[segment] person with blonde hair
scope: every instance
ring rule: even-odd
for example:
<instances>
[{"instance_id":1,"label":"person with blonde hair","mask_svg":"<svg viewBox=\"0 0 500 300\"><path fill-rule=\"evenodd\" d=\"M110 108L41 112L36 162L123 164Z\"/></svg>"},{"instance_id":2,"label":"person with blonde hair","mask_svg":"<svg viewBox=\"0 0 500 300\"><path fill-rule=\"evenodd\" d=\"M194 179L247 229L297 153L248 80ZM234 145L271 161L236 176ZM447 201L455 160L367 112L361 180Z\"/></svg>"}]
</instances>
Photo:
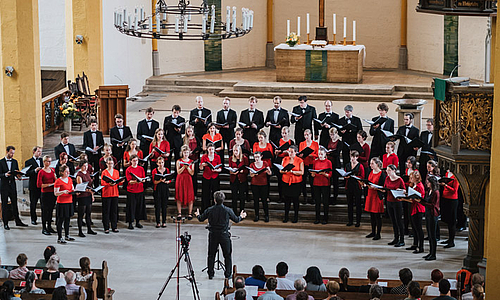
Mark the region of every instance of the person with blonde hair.
<instances>
[{"instance_id":1,"label":"person with blonde hair","mask_svg":"<svg viewBox=\"0 0 500 300\"><path fill-rule=\"evenodd\" d=\"M170 146L169 142L165 139L164 130L160 128L158 128L155 132L155 134L153 140L150 145L149 152L152 153L150 157L151 165L151 170L155 169L157 167L156 162L157 158L161 156L165 159L169 159L170 153Z\"/></svg>"},{"instance_id":2,"label":"person with blonde hair","mask_svg":"<svg viewBox=\"0 0 500 300\"><path fill-rule=\"evenodd\" d=\"M193 180L193 175L195 171L195 167L193 161L189 158L190 152L190 147L186 144L181 147L180 152L180 159L176 163L176 167L177 175L175 185L175 198L177 207L178 217L179 219L181 216L181 211L183 206L188 206L188 220L191 220L193 218L192 213L195 196L192 180Z\"/></svg>"},{"instance_id":3,"label":"person with blonde hair","mask_svg":"<svg viewBox=\"0 0 500 300\"><path fill-rule=\"evenodd\" d=\"M230 178L232 197L232 208L235 214L237 214L245 209L245 202L248 196L248 181L247 177L249 170L245 167L249 165L249 161L247 157L242 153L241 146L237 145L234 145L231 157L229 159L229 168L232 168L234 170L230 170ZM239 211L238 208L238 200L239 202Z\"/></svg>"}]
</instances>

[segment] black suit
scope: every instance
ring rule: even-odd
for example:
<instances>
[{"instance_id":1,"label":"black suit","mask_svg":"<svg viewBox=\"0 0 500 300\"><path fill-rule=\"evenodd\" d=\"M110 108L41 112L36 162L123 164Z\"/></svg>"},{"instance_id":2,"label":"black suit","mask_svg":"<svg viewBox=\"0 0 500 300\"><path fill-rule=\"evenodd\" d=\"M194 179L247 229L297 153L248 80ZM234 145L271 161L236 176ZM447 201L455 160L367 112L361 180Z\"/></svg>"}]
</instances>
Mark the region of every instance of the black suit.
<instances>
[{"instance_id":1,"label":"black suit","mask_svg":"<svg viewBox=\"0 0 500 300\"><path fill-rule=\"evenodd\" d=\"M412 148L402 139L401 139L398 147L397 154L399 161L399 167L401 175L405 174L406 166L406 161L409 156L415 156L416 158L417 151ZM405 136L409 139L412 140L419 137L419 129L412 125L409 130L407 135L406 132L406 126L400 126L395 134Z\"/></svg>"},{"instance_id":2,"label":"black suit","mask_svg":"<svg viewBox=\"0 0 500 300\"><path fill-rule=\"evenodd\" d=\"M342 141L352 146L357 140L357 135L358 131L362 130L362 124L360 118L353 115L350 119L350 123L356 127L356 129L346 131L345 134L339 131L339 135L342 136ZM350 161L350 149L347 147L343 147L342 151L342 155L343 161L344 166L348 165ZM347 125L349 122L346 116L339 119L339 125L342 126Z\"/></svg>"},{"instance_id":3,"label":"black suit","mask_svg":"<svg viewBox=\"0 0 500 300\"><path fill-rule=\"evenodd\" d=\"M240 117L240 122L250 125L253 123L258 127L255 129L251 127L245 128L240 125L243 129L243 138L249 141L251 151L252 151L254 143L258 142L257 134L264 126L264 116L262 111L255 109L255 111L252 119L250 119L250 113L249 109L246 109L241 112Z\"/></svg>"},{"instance_id":4,"label":"black suit","mask_svg":"<svg viewBox=\"0 0 500 300\"><path fill-rule=\"evenodd\" d=\"M288 111L282 108L277 109L279 110L277 117L276 119L275 116L275 108L268 110L267 113L265 121L266 125L269 121L272 124L277 124L281 127L277 128L274 126L270 126L269 140L273 142L275 145L279 146L279 142L281 138L281 129L285 126L290 126L290 123Z\"/></svg>"},{"instance_id":5,"label":"black suit","mask_svg":"<svg viewBox=\"0 0 500 300\"><path fill-rule=\"evenodd\" d=\"M55 159L58 160L59 160L59 155L63 152L67 152L64 147L62 143L59 143L54 149L55 155ZM72 155L74 158L76 155L76 150L74 145L70 143L68 143L69 151L69 153L66 153Z\"/></svg>"},{"instance_id":6,"label":"black suit","mask_svg":"<svg viewBox=\"0 0 500 300\"><path fill-rule=\"evenodd\" d=\"M331 125L330 126L330 128L322 127L320 124L316 123L314 128L318 127L318 130L321 130L319 142L319 144L326 148L327 148L328 144L330 140L329 131L332 126L332 124L338 124L339 122L339 115L332 111L331 113L324 112L320 114L319 113L318 119L322 121L326 118L325 124Z\"/></svg>"},{"instance_id":7,"label":"black suit","mask_svg":"<svg viewBox=\"0 0 500 300\"><path fill-rule=\"evenodd\" d=\"M20 219L17 204L17 194L15 178L14 173L7 177L6 174L10 171L14 171L19 170L18 161L12 158L11 168L9 170L6 158L5 157L0 160L0 191L2 203L2 219L5 227L7 226L10 219L13 216L17 224L22 223ZM8 202L10 198L11 203ZM10 213L12 209L12 216Z\"/></svg>"},{"instance_id":8,"label":"black suit","mask_svg":"<svg viewBox=\"0 0 500 300\"><path fill-rule=\"evenodd\" d=\"M86 150L88 146L89 148L93 149L98 146L104 146L104 140L103 135L101 131L97 131L95 132L96 138L96 144L94 144L93 137L92 138L93 133L90 129L84 133L83 138L83 146ZM88 157L89 162L92 166L94 171L98 171L99 169L99 161L101 157L101 148L95 155L92 151L84 150Z\"/></svg>"},{"instance_id":9,"label":"black suit","mask_svg":"<svg viewBox=\"0 0 500 300\"><path fill-rule=\"evenodd\" d=\"M182 136L185 132L185 124L181 126L179 131L175 128L179 128L172 123L174 119L171 114L170 116L165 117L164 121L163 128L165 132L166 138L170 145L171 152L175 155L175 162L180 158L180 149L183 144ZM179 116L175 119L177 124L185 123L185 118ZM171 161L172 155L170 155L167 161L166 166L171 170Z\"/></svg>"},{"instance_id":10,"label":"black suit","mask_svg":"<svg viewBox=\"0 0 500 300\"><path fill-rule=\"evenodd\" d=\"M422 131L420 135L420 139L424 142L425 145L421 148L421 151L426 151L431 152L433 156L435 160L436 154L432 147L433 143L433 136L432 132L426 131ZM422 177L422 178L426 178L427 172L427 163L431 158L428 154L424 153L420 153L419 162L419 171ZM429 140L429 136L430 134L430 138Z\"/></svg>"},{"instance_id":11,"label":"black suit","mask_svg":"<svg viewBox=\"0 0 500 300\"><path fill-rule=\"evenodd\" d=\"M143 135L149 136L150 137L154 137L155 132L159 127L159 122L153 119L149 122L149 126L148 123L146 119L144 119L140 121L139 122L137 126L137 138L140 142L140 144L139 148L142 152L144 158L145 157L150 154L149 153L149 148L151 141L143 137ZM143 167L144 167L145 171L147 171L148 165L148 161L146 161Z\"/></svg>"},{"instance_id":12,"label":"black suit","mask_svg":"<svg viewBox=\"0 0 500 300\"><path fill-rule=\"evenodd\" d=\"M237 122L237 115L235 111L231 109L229 109L227 113L227 119L225 116L224 110L221 110L217 112L216 121L217 123L222 124L228 123L229 127L230 128L219 128L219 133L222 135L224 144L226 149L230 150L229 148L229 144L231 140L235 137L235 129Z\"/></svg>"},{"instance_id":13,"label":"black suit","mask_svg":"<svg viewBox=\"0 0 500 300\"><path fill-rule=\"evenodd\" d=\"M304 109L301 108L299 104L293 108L292 112L296 114L304 114L303 117L298 120L297 121L293 115L291 117L291 123L295 124L295 131L294 135L295 139L295 143L298 145L305 140L304 135L304 130L307 129L313 130L313 118L317 118L316 109L312 106L309 105ZM314 134L315 136L318 135L319 131L315 125Z\"/></svg>"},{"instance_id":14,"label":"black suit","mask_svg":"<svg viewBox=\"0 0 500 300\"><path fill-rule=\"evenodd\" d=\"M199 110L200 109L196 108L190 111L189 122L190 125L194 126L194 132L197 137L201 140L204 134L206 134L208 125L212 122L211 110L204 107L201 110L201 117L203 118L207 118L207 119L206 123L201 120L200 119L197 123L196 120L199 115Z\"/></svg>"},{"instance_id":15,"label":"black suit","mask_svg":"<svg viewBox=\"0 0 500 300\"><path fill-rule=\"evenodd\" d=\"M35 169L39 167L43 168L43 160L41 157L35 160L35 158L33 157L26 161L24 166L26 167L30 166L31 168L28 170L26 175L29 177L29 182L30 204L30 212L31 220L37 222L36 207L38 201L41 197L41 189L37 187L37 181L38 173ZM41 205L43 203L40 201Z\"/></svg>"},{"instance_id":16,"label":"black suit","mask_svg":"<svg viewBox=\"0 0 500 300\"><path fill-rule=\"evenodd\" d=\"M377 157L381 158L386 152L386 148L385 150L386 145L389 140L385 134L381 131L382 129L394 133L394 120L388 117L387 119L382 125L377 128L373 128L373 124L370 128L369 132L372 137L373 135L372 143L370 149L370 158ZM373 116L372 121L376 121L381 117L379 116L374 118Z\"/></svg>"},{"instance_id":17,"label":"black suit","mask_svg":"<svg viewBox=\"0 0 500 300\"><path fill-rule=\"evenodd\" d=\"M110 139L112 146L112 150L113 156L117 159L118 163L117 169L120 170L121 167L123 163L123 155L125 150L126 144L126 142L122 147L118 146L118 142L112 139L115 139L121 141L128 138L133 138L132 131L131 133L130 127L126 126L123 126L123 135L120 135L120 131L118 127L116 126L110 129Z\"/></svg>"}]
</instances>

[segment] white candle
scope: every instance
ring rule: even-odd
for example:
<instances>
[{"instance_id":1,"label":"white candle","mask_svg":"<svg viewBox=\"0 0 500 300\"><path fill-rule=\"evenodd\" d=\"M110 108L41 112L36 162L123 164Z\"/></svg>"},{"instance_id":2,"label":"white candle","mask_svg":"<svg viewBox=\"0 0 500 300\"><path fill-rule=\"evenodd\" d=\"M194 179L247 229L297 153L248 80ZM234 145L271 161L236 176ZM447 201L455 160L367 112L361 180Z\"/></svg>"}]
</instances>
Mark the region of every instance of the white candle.
<instances>
[{"instance_id":1,"label":"white candle","mask_svg":"<svg viewBox=\"0 0 500 300\"><path fill-rule=\"evenodd\" d=\"M346 38L347 26L347 19L348 18L344 17L344 26L343 33L343 37Z\"/></svg>"},{"instance_id":2,"label":"white candle","mask_svg":"<svg viewBox=\"0 0 500 300\"><path fill-rule=\"evenodd\" d=\"M336 34L336 14L333 14L333 34Z\"/></svg>"},{"instance_id":3,"label":"white candle","mask_svg":"<svg viewBox=\"0 0 500 300\"><path fill-rule=\"evenodd\" d=\"M250 29L253 28L253 20L254 12L252 9L250 12Z\"/></svg>"},{"instance_id":4,"label":"white candle","mask_svg":"<svg viewBox=\"0 0 500 300\"><path fill-rule=\"evenodd\" d=\"M226 9L226 31L229 32L231 28L231 10L230 6L227 6Z\"/></svg>"},{"instance_id":5,"label":"white candle","mask_svg":"<svg viewBox=\"0 0 500 300\"><path fill-rule=\"evenodd\" d=\"M128 18L128 28L130 31L131 27L131 15L129 15Z\"/></svg>"},{"instance_id":6,"label":"white candle","mask_svg":"<svg viewBox=\"0 0 500 300\"><path fill-rule=\"evenodd\" d=\"M287 20L287 38L290 34L290 20Z\"/></svg>"},{"instance_id":7,"label":"white candle","mask_svg":"<svg viewBox=\"0 0 500 300\"><path fill-rule=\"evenodd\" d=\"M117 23L117 13L115 10L114 15L114 24L116 27Z\"/></svg>"},{"instance_id":8,"label":"white candle","mask_svg":"<svg viewBox=\"0 0 500 300\"><path fill-rule=\"evenodd\" d=\"M141 18L142 20L143 14L143 8L141 5L140 9L140 13L139 18Z\"/></svg>"},{"instance_id":9,"label":"white candle","mask_svg":"<svg viewBox=\"0 0 500 300\"><path fill-rule=\"evenodd\" d=\"M202 17L202 34L206 34L206 17L204 14Z\"/></svg>"},{"instance_id":10,"label":"white candle","mask_svg":"<svg viewBox=\"0 0 500 300\"><path fill-rule=\"evenodd\" d=\"M176 16L175 21L175 32L178 33L179 31L179 18L180 17Z\"/></svg>"},{"instance_id":11,"label":"white candle","mask_svg":"<svg viewBox=\"0 0 500 300\"><path fill-rule=\"evenodd\" d=\"M353 41L356 41L356 21L353 21Z\"/></svg>"},{"instance_id":12,"label":"white candle","mask_svg":"<svg viewBox=\"0 0 500 300\"><path fill-rule=\"evenodd\" d=\"M300 36L300 17L297 17L297 36Z\"/></svg>"},{"instance_id":13,"label":"white candle","mask_svg":"<svg viewBox=\"0 0 500 300\"><path fill-rule=\"evenodd\" d=\"M184 18L184 33L187 33L188 29L188 24L189 20L188 18Z\"/></svg>"},{"instance_id":14,"label":"white candle","mask_svg":"<svg viewBox=\"0 0 500 300\"><path fill-rule=\"evenodd\" d=\"M161 20L159 12L157 15L156 13L156 19L157 23L156 27L156 31L159 33L161 29Z\"/></svg>"},{"instance_id":15,"label":"white candle","mask_svg":"<svg viewBox=\"0 0 500 300\"><path fill-rule=\"evenodd\" d=\"M237 14L237 10L236 6L233 6L232 24L232 31L235 32L236 30L236 26Z\"/></svg>"},{"instance_id":16,"label":"white candle","mask_svg":"<svg viewBox=\"0 0 500 300\"><path fill-rule=\"evenodd\" d=\"M310 34L310 15L311 14L307 13L307 34Z\"/></svg>"},{"instance_id":17,"label":"white candle","mask_svg":"<svg viewBox=\"0 0 500 300\"><path fill-rule=\"evenodd\" d=\"M211 18L210 33L214 33L215 25L215 5L212 5L212 13Z\"/></svg>"},{"instance_id":18,"label":"white candle","mask_svg":"<svg viewBox=\"0 0 500 300\"><path fill-rule=\"evenodd\" d=\"M247 19L246 8L242 8L242 29L245 30L246 30L247 27L246 23L247 25Z\"/></svg>"},{"instance_id":19,"label":"white candle","mask_svg":"<svg viewBox=\"0 0 500 300\"><path fill-rule=\"evenodd\" d=\"M151 16L149 19L149 26L148 31L153 31L153 27L152 18Z\"/></svg>"}]
</instances>

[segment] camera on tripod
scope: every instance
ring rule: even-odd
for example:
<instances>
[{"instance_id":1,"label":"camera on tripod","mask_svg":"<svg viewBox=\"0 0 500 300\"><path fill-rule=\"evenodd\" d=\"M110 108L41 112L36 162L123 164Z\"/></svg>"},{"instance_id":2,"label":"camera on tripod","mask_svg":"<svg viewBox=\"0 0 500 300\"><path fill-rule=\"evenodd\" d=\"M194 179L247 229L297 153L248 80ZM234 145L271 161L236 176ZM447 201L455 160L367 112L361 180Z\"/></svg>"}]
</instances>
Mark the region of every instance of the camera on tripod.
<instances>
[{"instance_id":1,"label":"camera on tripod","mask_svg":"<svg viewBox=\"0 0 500 300\"><path fill-rule=\"evenodd\" d=\"M184 234L180 236L181 245L184 247L188 247L191 240L191 235L189 235L187 231L185 232L184 233Z\"/></svg>"}]
</instances>

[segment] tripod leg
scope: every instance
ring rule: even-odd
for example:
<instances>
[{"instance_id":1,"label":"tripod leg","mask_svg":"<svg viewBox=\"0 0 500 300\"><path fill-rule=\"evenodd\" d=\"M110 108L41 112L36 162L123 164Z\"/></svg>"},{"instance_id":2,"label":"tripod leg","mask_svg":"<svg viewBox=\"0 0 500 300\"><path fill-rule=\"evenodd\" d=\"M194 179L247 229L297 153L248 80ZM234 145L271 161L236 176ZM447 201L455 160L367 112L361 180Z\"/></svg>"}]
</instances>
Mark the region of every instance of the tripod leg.
<instances>
[{"instance_id":1,"label":"tripod leg","mask_svg":"<svg viewBox=\"0 0 500 300\"><path fill-rule=\"evenodd\" d=\"M188 253L186 253L185 261L186 261L189 278L188 278L191 283L191 284L193 295L194 300L200 300L199 290L198 289L195 277L194 269L191 262L190 257Z\"/></svg>"},{"instance_id":2,"label":"tripod leg","mask_svg":"<svg viewBox=\"0 0 500 300\"><path fill-rule=\"evenodd\" d=\"M159 300L164 292L174 273L179 267L180 262L182 258L185 254L186 253L182 253L179 257L177 262L175 266L171 271L167 279L159 293L157 300Z\"/></svg>"}]
</instances>

